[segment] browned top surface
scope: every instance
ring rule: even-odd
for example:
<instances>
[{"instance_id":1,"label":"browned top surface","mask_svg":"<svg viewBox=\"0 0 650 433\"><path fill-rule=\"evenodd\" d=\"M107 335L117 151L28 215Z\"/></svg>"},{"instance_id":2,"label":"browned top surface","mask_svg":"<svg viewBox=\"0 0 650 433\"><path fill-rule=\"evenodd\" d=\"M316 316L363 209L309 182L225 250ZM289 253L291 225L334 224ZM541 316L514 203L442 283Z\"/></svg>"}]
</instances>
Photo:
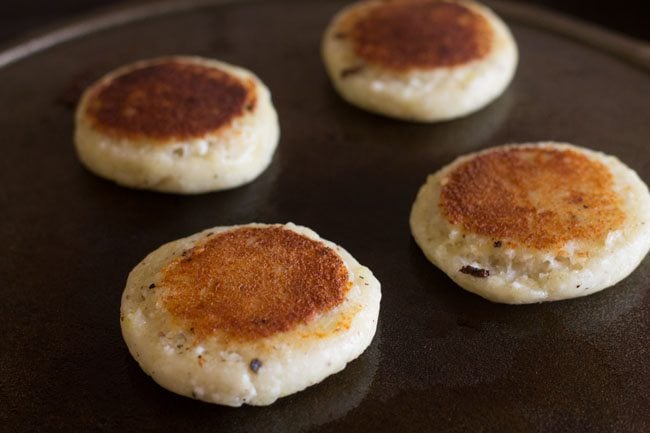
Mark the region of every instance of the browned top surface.
<instances>
[{"instance_id":1,"label":"browned top surface","mask_svg":"<svg viewBox=\"0 0 650 433\"><path fill-rule=\"evenodd\" d=\"M488 21L477 13L462 5L445 1L429 0L406 0L401 1L381 3L366 9L361 9L351 17L351 35L356 55L369 62L390 69L402 71L417 68L431 68L456 66L484 57L491 49L492 30Z\"/></svg>"},{"instance_id":2,"label":"browned top surface","mask_svg":"<svg viewBox=\"0 0 650 433\"><path fill-rule=\"evenodd\" d=\"M256 96L252 82L245 82L221 70L211 67L172 59L133 70L101 84L93 91L88 101L87 114L95 127L106 133L122 137L146 137L162 142L178 139L198 137L227 125L234 118L254 106Z\"/></svg>"},{"instance_id":3,"label":"browned top surface","mask_svg":"<svg viewBox=\"0 0 650 433\"><path fill-rule=\"evenodd\" d=\"M569 240L602 242L608 232L621 226L625 218L618 195L612 190L613 178L607 167L575 151L544 148L506 148L482 154L459 166L443 181L440 203L441 209L451 223L461 225L465 230L475 233L537 249L550 249L560 247Z\"/></svg>"},{"instance_id":4,"label":"browned top surface","mask_svg":"<svg viewBox=\"0 0 650 433\"><path fill-rule=\"evenodd\" d=\"M308 322L318 314L329 310L342 302L347 291L348 272L343 262L335 252L322 244L287 229L273 227L269 228L243 228L215 235L166 267L161 284L165 290L164 303L167 310L200 338L216 333L225 334L232 338L247 340L269 336L279 332L290 330L299 324Z\"/></svg>"}]
</instances>

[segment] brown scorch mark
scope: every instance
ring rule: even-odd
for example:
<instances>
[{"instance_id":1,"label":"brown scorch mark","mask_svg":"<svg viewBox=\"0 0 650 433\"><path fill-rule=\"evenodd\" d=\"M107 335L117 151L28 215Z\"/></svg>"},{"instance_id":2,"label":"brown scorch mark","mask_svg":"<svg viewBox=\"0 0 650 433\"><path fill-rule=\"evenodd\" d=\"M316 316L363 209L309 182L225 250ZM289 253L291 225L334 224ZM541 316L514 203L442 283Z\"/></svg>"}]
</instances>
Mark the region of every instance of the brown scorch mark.
<instances>
[{"instance_id":1,"label":"brown scorch mark","mask_svg":"<svg viewBox=\"0 0 650 433\"><path fill-rule=\"evenodd\" d=\"M487 55L492 46L493 32L489 22L481 15L462 5L446 1L430 0L409 0L397 2L382 2L353 14L343 21L343 27L351 27L351 36L355 52L359 57L369 62L391 70L404 71L421 68L451 67L482 58Z\"/></svg>"},{"instance_id":2,"label":"brown scorch mark","mask_svg":"<svg viewBox=\"0 0 650 433\"><path fill-rule=\"evenodd\" d=\"M172 316L187 328L193 328L196 336L201 339L216 333L236 340L251 340L290 330L302 323L308 323L320 313L328 311L343 302L349 286L347 268L336 252L321 243L284 228L271 227L267 228L241 228L214 235L192 249L188 256L176 259L163 270L163 279L158 284L164 290L163 303Z\"/></svg>"},{"instance_id":3,"label":"brown scorch mark","mask_svg":"<svg viewBox=\"0 0 650 433\"><path fill-rule=\"evenodd\" d=\"M531 248L542 250L559 249L570 240L602 243L609 232L620 227L626 218L621 208L621 199L613 189L613 177L606 166L574 150L538 147L510 147L481 154L459 165L444 179L440 197L440 207L447 220L469 232L498 239L502 239ZM585 202L590 204L588 208L582 207Z\"/></svg>"},{"instance_id":4,"label":"brown scorch mark","mask_svg":"<svg viewBox=\"0 0 650 433\"><path fill-rule=\"evenodd\" d=\"M255 84L252 80L243 80L217 68L175 60L168 60L155 63L132 70L100 84L88 98L87 115L95 127L108 134L131 137L146 137L163 143L174 140L198 137L218 130L243 114L245 109L253 109L256 103Z\"/></svg>"}]
</instances>

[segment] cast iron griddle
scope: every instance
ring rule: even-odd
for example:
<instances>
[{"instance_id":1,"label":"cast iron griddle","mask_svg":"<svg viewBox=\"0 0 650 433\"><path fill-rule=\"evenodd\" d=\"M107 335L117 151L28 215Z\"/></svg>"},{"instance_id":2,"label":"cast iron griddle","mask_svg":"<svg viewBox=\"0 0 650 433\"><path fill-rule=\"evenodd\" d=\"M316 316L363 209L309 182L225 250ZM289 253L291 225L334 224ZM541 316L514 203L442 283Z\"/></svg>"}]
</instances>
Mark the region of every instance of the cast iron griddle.
<instances>
[{"instance_id":1,"label":"cast iron griddle","mask_svg":"<svg viewBox=\"0 0 650 433\"><path fill-rule=\"evenodd\" d=\"M427 261L410 236L407 217L416 192L426 176L461 154L505 143L551 139L570 142L615 154L650 182L650 121L650 78L644 70L590 46L514 19L501 9L518 42L522 56L517 74L507 93L487 108L467 118L433 125L416 125L383 118L352 108L336 95L323 72L319 48L321 32L343 1L187 2L184 9L167 6L166 14L150 5L107 25L81 24L85 36L52 42L42 51L37 44L19 46L27 54L0 68L0 121L1 287L2 349L0 353L0 430L4 432L133 432L434 431L502 432L507 431L650 431L650 333L649 260L616 287L583 299L527 306L498 305L463 291ZM342 245L373 271L382 283L383 296L378 333L370 349L341 373L269 407L234 409L201 403L163 390L141 371L122 341L119 324L120 297L128 272L143 256L163 243L212 226L253 222L297 222ZM280 117L283 136L271 167L254 183L235 190L189 197L129 190L93 176L79 165L72 147L73 113L66 103L77 84L133 60L177 53L214 57L251 68L269 85Z\"/></svg>"}]
</instances>

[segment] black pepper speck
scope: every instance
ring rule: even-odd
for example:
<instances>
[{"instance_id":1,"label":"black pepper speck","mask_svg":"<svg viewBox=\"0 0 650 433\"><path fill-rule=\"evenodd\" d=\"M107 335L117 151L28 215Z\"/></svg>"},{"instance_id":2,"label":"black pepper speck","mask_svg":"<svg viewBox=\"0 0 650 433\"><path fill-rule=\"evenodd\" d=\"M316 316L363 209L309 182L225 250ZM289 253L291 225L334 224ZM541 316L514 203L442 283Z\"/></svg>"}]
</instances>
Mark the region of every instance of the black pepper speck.
<instances>
[{"instance_id":1,"label":"black pepper speck","mask_svg":"<svg viewBox=\"0 0 650 433\"><path fill-rule=\"evenodd\" d=\"M250 362L249 366L252 372L257 373L263 364L259 359L255 358Z\"/></svg>"}]
</instances>

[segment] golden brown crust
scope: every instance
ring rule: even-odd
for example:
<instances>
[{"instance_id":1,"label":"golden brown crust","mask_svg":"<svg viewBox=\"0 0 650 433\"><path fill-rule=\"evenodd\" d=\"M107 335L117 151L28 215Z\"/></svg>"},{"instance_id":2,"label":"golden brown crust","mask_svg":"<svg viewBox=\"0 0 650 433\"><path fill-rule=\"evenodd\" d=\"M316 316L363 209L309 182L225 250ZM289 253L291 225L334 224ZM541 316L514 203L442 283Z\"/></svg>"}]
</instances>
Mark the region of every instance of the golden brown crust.
<instances>
[{"instance_id":1,"label":"golden brown crust","mask_svg":"<svg viewBox=\"0 0 650 433\"><path fill-rule=\"evenodd\" d=\"M187 252L164 269L160 288L164 291L163 304L173 317L193 332L200 340L214 334L238 340L251 340L290 330L302 323L307 323L319 314L330 310L343 302L348 289L348 271L340 257L330 248L295 232L278 227L262 228L242 228L214 235Z\"/></svg>"},{"instance_id":2,"label":"golden brown crust","mask_svg":"<svg viewBox=\"0 0 650 433\"><path fill-rule=\"evenodd\" d=\"M490 24L484 17L459 3L436 0L404 0L392 2L381 2L371 6L354 10L344 20L340 31L334 36L338 38L350 36L356 53L361 59L384 68L397 71L405 71L420 68L452 67L480 59L487 55L491 48L493 33Z\"/></svg>"},{"instance_id":3,"label":"golden brown crust","mask_svg":"<svg viewBox=\"0 0 650 433\"><path fill-rule=\"evenodd\" d=\"M619 228L625 220L625 215L621 207L621 199L613 189L613 177L606 166L573 150L529 147L525 148L512 147L480 154L456 167L443 181L440 202L441 211L450 223L460 225L467 231L535 249L559 249L568 241L602 242L610 231Z\"/></svg>"},{"instance_id":4,"label":"golden brown crust","mask_svg":"<svg viewBox=\"0 0 650 433\"><path fill-rule=\"evenodd\" d=\"M86 115L94 127L108 134L125 138L148 138L163 143L173 140L196 138L216 131L256 105L255 85L251 80L245 81L216 68L174 59L170 59L140 67L103 82L89 94Z\"/></svg>"}]
</instances>

